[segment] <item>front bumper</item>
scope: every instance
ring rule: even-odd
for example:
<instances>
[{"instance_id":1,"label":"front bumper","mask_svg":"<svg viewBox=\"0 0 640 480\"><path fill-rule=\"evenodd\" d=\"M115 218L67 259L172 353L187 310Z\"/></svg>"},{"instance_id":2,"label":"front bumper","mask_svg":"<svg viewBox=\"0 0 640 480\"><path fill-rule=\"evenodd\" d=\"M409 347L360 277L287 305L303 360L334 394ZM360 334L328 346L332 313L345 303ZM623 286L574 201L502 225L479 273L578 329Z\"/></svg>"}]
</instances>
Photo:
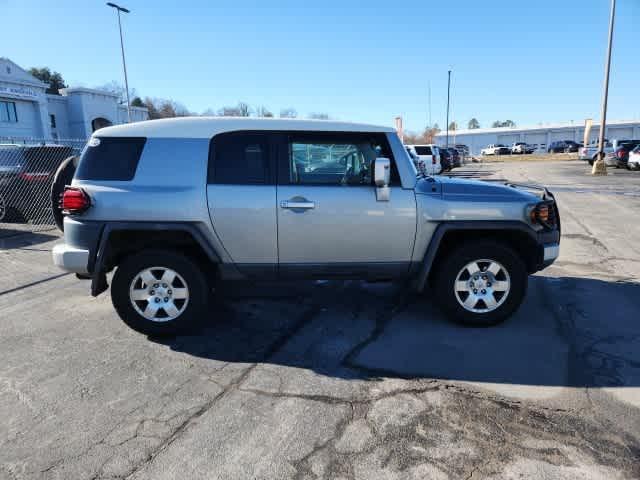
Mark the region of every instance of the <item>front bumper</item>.
<instances>
[{"instance_id":1,"label":"front bumper","mask_svg":"<svg viewBox=\"0 0 640 480\"><path fill-rule=\"evenodd\" d=\"M544 267L548 266L554 262L558 258L560 251L560 243L552 243L550 244L545 244L543 247L543 265Z\"/></svg>"},{"instance_id":2,"label":"front bumper","mask_svg":"<svg viewBox=\"0 0 640 480\"><path fill-rule=\"evenodd\" d=\"M54 246L52 253L53 261L55 265L67 271L85 275L89 273L88 267L90 254L89 250L80 248L72 247L66 244L61 244Z\"/></svg>"}]
</instances>

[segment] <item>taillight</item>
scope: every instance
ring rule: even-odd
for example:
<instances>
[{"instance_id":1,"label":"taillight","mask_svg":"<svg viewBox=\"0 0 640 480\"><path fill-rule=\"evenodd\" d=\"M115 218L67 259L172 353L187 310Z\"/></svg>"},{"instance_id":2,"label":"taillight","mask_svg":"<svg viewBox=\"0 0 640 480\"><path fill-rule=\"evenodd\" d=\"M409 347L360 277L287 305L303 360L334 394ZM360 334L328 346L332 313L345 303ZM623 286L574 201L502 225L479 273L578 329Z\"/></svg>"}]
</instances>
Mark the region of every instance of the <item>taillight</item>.
<instances>
[{"instance_id":1,"label":"taillight","mask_svg":"<svg viewBox=\"0 0 640 480\"><path fill-rule=\"evenodd\" d=\"M436 163L436 159L435 155L433 156L432 157L432 164L435 165Z\"/></svg>"},{"instance_id":2,"label":"taillight","mask_svg":"<svg viewBox=\"0 0 640 480\"><path fill-rule=\"evenodd\" d=\"M48 179L49 177L49 173L47 172L23 172L19 175L22 180L29 181L44 181Z\"/></svg>"},{"instance_id":3,"label":"taillight","mask_svg":"<svg viewBox=\"0 0 640 480\"><path fill-rule=\"evenodd\" d=\"M617 157L619 158L623 158L624 156L624 151L622 150L618 150L616 153Z\"/></svg>"},{"instance_id":4,"label":"taillight","mask_svg":"<svg viewBox=\"0 0 640 480\"><path fill-rule=\"evenodd\" d=\"M61 207L64 214L79 214L87 210L91 205L89 196L81 189L77 187L71 187L67 186L62 194L61 203Z\"/></svg>"}]
</instances>

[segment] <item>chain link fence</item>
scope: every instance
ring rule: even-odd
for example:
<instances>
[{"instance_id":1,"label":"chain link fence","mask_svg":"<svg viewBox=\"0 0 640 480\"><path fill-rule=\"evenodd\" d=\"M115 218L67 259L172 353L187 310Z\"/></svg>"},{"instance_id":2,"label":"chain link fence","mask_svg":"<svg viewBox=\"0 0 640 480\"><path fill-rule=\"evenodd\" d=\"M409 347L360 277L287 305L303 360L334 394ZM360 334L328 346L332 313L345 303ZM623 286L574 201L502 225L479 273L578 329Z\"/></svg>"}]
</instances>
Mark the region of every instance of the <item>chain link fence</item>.
<instances>
[{"instance_id":1,"label":"chain link fence","mask_svg":"<svg viewBox=\"0 0 640 480\"><path fill-rule=\"evenodd\" d=\"M68 157L79 156L87 140L60 140L20 139L0 137L0 233L21 231L30 232L42 231L55 228L55 224L52 206L51 188L58 168Z\"/></svg>"}]
</instances>

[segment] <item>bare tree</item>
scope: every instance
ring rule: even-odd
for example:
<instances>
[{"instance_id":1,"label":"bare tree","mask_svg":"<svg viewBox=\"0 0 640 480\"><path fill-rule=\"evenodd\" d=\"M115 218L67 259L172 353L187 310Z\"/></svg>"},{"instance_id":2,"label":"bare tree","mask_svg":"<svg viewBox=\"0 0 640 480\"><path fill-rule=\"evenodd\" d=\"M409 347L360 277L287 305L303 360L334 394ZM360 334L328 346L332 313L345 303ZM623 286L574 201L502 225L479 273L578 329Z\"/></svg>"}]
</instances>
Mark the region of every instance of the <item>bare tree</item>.
<instances>
[{"instance_id":1,"label":"bare tree","mask_svg":"<svg viewBox=\"0 0 640 480\"><path fill-rule=\"evenodd\" d=\"M126 104L126 90L124 86L117 81L113 80L112 81L100 86L95 87L96 89L105 91L113 93L118 95L118 104ZM135 88L131 88L129 91L130 98L138 97L137 92Z\"/></svg>"},{"instance_id":2,"label":"bare tree","mask_svg":"<svg viewBox=\"0 0 640 480\"><path fill-rule=\"evenodd\" d=\"M243 102L239 102L237 106L237 108L239 112L239 116L244 117L249 117L251 113L251 108L247 103Z\"/></svg>"},{"instance_id":3,"label":"bare tree","mask_svg":"<svg viewBox=\"0 0 640 480\"><path fill-rule=\"evenodd\" d=\"M171 100L146 97L144 103L148 110L150 119L167 118L187 116L191 115L191 113L185 106L178 102Z\"/></svg>"},{"instance_id":4,"label":"bare tree","mask_svg":"<svg viewBox=\"0 0 640 480\"><path fill-rule=\"evenodd\" d=\"M221 108L217 111L217 116L233 116L237 117L241 115L237 107L226 106Z\"/></svg>"},{"instance_id":5,"label":"bare tree","mask_svg":"<svg viewBox=\"0 0 640 480\"><path fill-rule=\"evenodd\" d=\"M282 118L297 118L298 115L296 109L290 107L280 110L279 117Z\"/></svg>"},{"instance_id":6,"label":"bare tree","mask_svg":"<svg viewBox=\"0 0 640 480\"><path fill-rule=\"evenodd\" d=\"M270 118L274 117L274 114L264 106L260 106L255 109L256 116L261 117Z\"/></svg>"},{"instance_id":7,"label":"bare tree","mask_svg":"<svg viewBox=\"0 0 640 480\"><path fill-rule=\"evenodd\" d=\"M225 106L218 110L218 115L223 116L249 117L251 113L251 109L248 104L243 102L239 102L236 106L230 107L232 106Z\"/></svg>"},{"instance_id":8,"label":"bare tree","mask_svg":"<svg viewBox=\"0 0 640 480\"><path fill-rule=\"evenodd\" d=\"M329 115L326 113L319 113L313 112L308 115L308 118L312 119L321 120L327 120L329 119Z\"/></svg>"}]
</instances>

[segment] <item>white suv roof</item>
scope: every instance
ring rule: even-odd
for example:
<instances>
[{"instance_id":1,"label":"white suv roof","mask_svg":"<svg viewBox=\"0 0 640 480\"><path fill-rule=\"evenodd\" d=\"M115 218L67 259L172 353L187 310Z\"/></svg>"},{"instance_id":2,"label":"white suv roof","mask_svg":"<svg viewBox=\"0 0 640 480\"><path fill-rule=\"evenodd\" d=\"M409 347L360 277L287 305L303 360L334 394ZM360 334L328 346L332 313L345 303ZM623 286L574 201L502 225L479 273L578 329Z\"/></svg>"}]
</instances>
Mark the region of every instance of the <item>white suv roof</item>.
<instances>
[{"instance_id":1,"label":"white suv roof","mask_svg":"<svg viewBox=\"0 0 640 480\"><path fill-rule=\"evenodd\" d=\"M229 117L177 117L179 118L162 119L139 122L108 127L97 130L94 135L102 137L124 137L171 138L210 138L217 134L231 131L250 130L323 131L348 132L396 132L393 128L380 126L343 122L320 120L279 119L263 118Z\"/></svg>"}]
</instances>

